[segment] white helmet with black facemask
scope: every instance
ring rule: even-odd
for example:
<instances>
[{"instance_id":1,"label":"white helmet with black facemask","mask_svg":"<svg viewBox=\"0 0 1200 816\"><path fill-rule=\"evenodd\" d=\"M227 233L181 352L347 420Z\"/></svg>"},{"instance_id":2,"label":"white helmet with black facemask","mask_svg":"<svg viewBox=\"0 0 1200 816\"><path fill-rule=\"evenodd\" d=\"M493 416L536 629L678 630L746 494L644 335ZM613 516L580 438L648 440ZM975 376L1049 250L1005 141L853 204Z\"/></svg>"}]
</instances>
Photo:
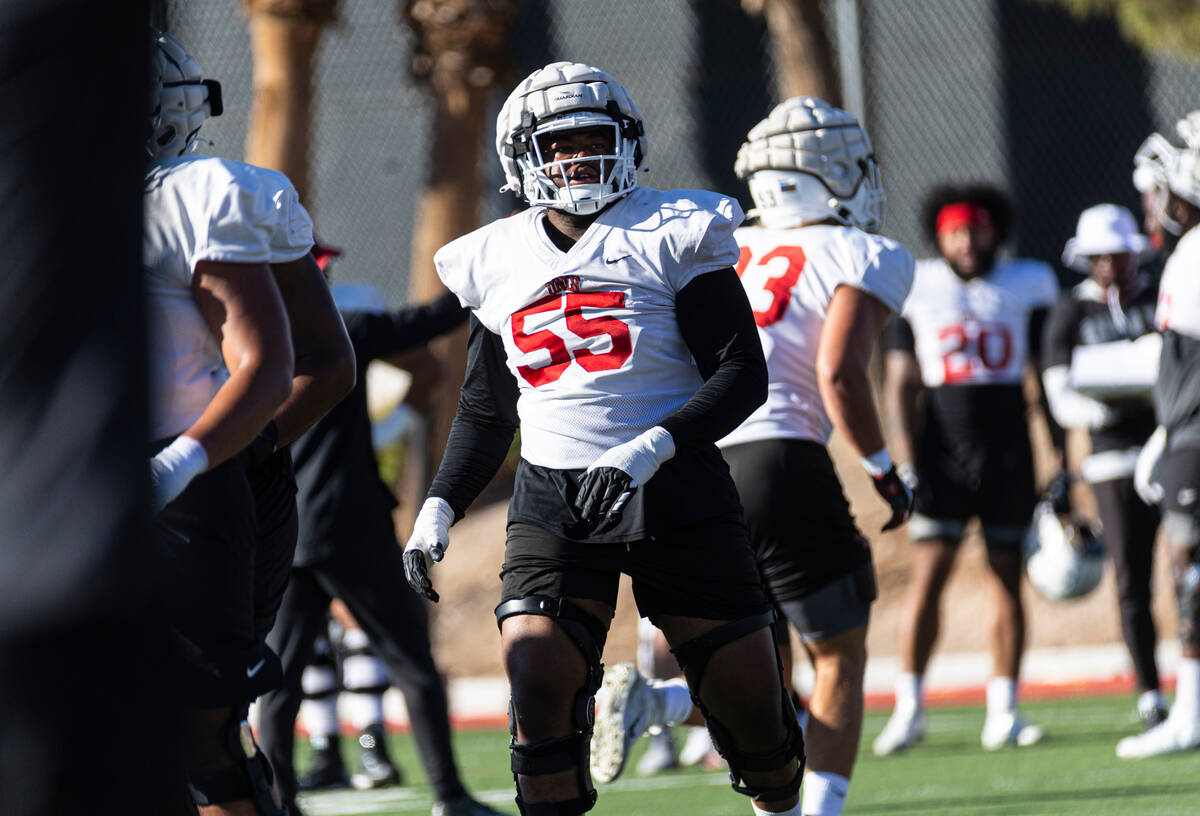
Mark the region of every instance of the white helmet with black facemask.
<instances>
[{"instance_id":1,"label":"white helmet with black facemask","mask_svg":"<svg viewBox=\"0 0 1200 816\"><path fill-rule=\"evenodd\" d=\"M642 115L628 91L609 74L597 68L581 63L555 62L530 74L508 97L497 118L497 150L508 183L500 190L511 190L523 196L531 206L545 206L580 215L593 214L637 187L636 174L649 150ZM591 128L612 128L615 148L613 154L589 155L554 161L543 155L542 144L553 134ZM570 163L586 162L599 166L599 180L594 183L556 185L554 177L567 178Z\"/></svg>"}]
</instances>

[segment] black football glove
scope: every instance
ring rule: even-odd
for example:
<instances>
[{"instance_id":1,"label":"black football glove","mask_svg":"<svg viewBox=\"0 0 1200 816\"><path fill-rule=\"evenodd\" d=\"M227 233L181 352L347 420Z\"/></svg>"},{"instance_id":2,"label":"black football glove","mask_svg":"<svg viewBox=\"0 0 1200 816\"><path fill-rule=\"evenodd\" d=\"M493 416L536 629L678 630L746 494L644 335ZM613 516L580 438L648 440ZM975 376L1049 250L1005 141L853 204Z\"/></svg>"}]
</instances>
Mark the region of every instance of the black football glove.
<instances>
[{"instance_id":1,"label":"black football glove","mask_svg":"<svg viewBox=\"0 0 1200 816\"><path fill-rule=\"evenodd\" d=\"M873 478L875 489L884 500L891 506L892 515L889 521L881 528L881 532L889 531L897 528L903 524L911 517L915 501L914 487L915 481L911 484L900 476L894 464L889 470L879 476Z\"/></svg>"},{"instance_id":2,"label":"black football glove","mask_svg":"<svg viewBox=\"0 0 1200 816\"><path fill-rule=\"evenodd\" d=\"M615 467L601 467L588 471L580 478L579 490L574 503L582 518L586 523L593 525L606 518L618 519L624 507L632 496L637 487L629 474Z\"/></svg>"},{"instance_id":3,"label":"black football glove","mask_svg":"<svg viewBox=\"0 0 1200 816\"><path fill-rule=\"evenodd\" d=\"M660 426L654 426L628 442L612 447L594 461L581 478L574 504L586 524L594 525L603 520L617 520L638 486L649 481L663 463L675 455L675 445L670 433Z\"/></svg>"}]
</instances>

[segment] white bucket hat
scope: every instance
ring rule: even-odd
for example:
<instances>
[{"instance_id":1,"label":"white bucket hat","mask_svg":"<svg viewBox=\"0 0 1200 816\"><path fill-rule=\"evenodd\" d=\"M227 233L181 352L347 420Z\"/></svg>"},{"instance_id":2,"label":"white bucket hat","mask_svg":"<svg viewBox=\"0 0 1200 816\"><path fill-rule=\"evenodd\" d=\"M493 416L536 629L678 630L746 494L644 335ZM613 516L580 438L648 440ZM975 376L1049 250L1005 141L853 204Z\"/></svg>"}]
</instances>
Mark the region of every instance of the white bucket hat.
<instances>
[{"instance_id":1,"label":"white bucket hat","mask_svg":"<svg viewBox=\"0 0 1200 816\"><path fill-rule=\"evenodd\" d=\"M1062 256L1063 264L1069 268L1085 272L1089 271L1088 256L1129 252L1135 256L1135 263L1148 252L1149 240L1139 232L1134 218L1127 208L1113 204L1100 204L1084 210L1079 217L1075 236L1067 241Z\"/></svg>"}]
</instances>

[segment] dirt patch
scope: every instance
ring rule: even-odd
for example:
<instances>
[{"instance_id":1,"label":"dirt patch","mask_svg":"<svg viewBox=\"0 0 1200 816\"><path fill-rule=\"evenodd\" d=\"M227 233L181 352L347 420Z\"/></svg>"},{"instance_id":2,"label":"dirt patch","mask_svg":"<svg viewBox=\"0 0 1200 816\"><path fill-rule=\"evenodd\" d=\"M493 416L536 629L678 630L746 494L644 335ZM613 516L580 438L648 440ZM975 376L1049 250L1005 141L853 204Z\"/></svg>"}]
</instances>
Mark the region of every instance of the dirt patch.
<instances>
[{"instance_id":1,"label":"dirt patch","mask_svg":"<svg viewBox=\"0 0 1200 816\"><path fill-rule=\"evenodd\" d=\"M473 507L465 518L452 529L448 558L433 571L442 600L433 610L435 652L445 673L458 677L502 674L499 637L492 612L499 600L499 570L503 555L507 502L502 500ZM877 533L887 515L869 480L847 448L835 438L830 448L860 528L871 538L880 592L873 609L868 648L873 656L895 655L896 616L908 574L910 549L905 532ZM1044 600L1027 583L1023 594L1027 604L1027 641L1029 648L1105 644L1121 641L1113 574L1110 566L1100 587L1088 597L1075 602L1053 603ZM943 600L942 628L938 648L940 652L986 651L989 614L985 552L979 537L972 532L966 540ZM606 648L606 662L634 659L636 644L636 612L627 578L623 580L616 618ZM1175 636L1176 618L1168 565L1159 541L1154 590L1155 614L1162 640ZM1035 445L1042 482L1052 473L1044 427L1035 426ZM1085 451L1086 439L1071 438L1069 459L1076 463ZM1090 492L1082 487L1075 492L1078 504L1087 514L1093 511Z\"/></svg>"}]
</instances>

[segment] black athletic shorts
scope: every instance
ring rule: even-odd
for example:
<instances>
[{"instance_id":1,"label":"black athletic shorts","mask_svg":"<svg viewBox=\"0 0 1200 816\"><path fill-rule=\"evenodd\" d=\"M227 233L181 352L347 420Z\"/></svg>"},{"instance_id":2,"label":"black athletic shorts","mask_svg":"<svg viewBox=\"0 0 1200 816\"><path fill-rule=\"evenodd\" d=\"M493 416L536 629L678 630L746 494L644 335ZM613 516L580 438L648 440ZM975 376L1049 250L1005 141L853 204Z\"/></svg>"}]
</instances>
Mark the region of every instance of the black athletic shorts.
<instances>
[{"instance_id":1,"label":"black athletic shorts","mask_svg":"<svg viewBox=\"0 0 1200 816\"><path fill-rule=\"evenodd\" d=\"M659 614L719 620L736 620L768 611L769 607L740 513L734 513L629 543L582 543L565 539L543 528L517 521L509 523L504 564L501 572L502 602L536 595L596 600L616 607L620 573L630 574L639 613L654 621Z\"/></svg>"},{"instance_id":2,"label":"black athletic shorts","mask_svg":"<svg viewBox=\"0 0 1200 816\"><path fill-rule=\"evenodd\" d=\"M776 603L798 599L811 594L851 574L871 561L868 543L856 527L833 464L824 445L810 440L774 439L742 443L722 450L742 499L748 530L759 568L772 600Z\"/></svg>"},{"instance_id":3,"label":"black athletic shorts","mask_svg":"<svg viewBox=\"0 0 1200 816\"><path fill-rule=\"evenodd\" d=\"M975 438L949 439L928 432L918 441L915 466L918 482L915 498L915 516L908 526L912 538L948 538L961 537L962 529L971 517L979 516L989 547L1019 547L1023 533L1030 523L1037 498L1035 485L1032 449L1021 415L1021 432L989 435L985 429Z\"/></svg>"},{"instance_id":4,"label":"black athletic shorts","mask_svg":"<svg viewBox=\"0 0 1200 816\"><path fill-rule=\"evenodd\" d=\"M257 536L254 501L242 460L236 457L195 478L178 498L168 504L155 518L154 532L164 551L166 567L161 576L173 637L178 688L183 705L199 708L244 704L278 683L282 676L279 660L255 634L254 581Z\"/></svg>"},{"instance_id":5,"label":"black athletic shorts","mask_svg":"<svg viewBox=\"0 0 1200 816\"><path fill-rule=\"evenodd\" d=\"M272 628L290 577L298 538L297 484L290 450L286 447L277 451L261 463L247 467L247 475L255 502L257 541L254 575L255 630L258 637L265 639Z\"/></svg>"}]
</instances>

